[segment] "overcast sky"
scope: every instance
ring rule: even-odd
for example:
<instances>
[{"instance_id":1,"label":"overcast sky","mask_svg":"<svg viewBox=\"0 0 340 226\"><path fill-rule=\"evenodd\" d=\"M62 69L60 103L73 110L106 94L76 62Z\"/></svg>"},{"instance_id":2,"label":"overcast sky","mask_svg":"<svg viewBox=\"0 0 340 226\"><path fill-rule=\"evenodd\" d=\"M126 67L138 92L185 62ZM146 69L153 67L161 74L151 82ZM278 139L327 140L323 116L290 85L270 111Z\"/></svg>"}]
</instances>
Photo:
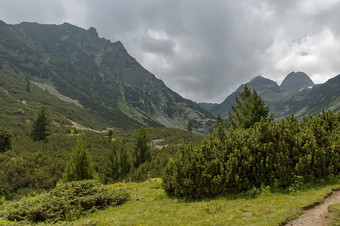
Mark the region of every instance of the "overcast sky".
<instances>
[{"instance_id":1,"label":"overcast sky","mask_svg":"<svg viewBox=\"0 0 340 226\"><path fill-rule=\"evenodd\" d=\"M199 102L221 102L240 85L259 75L275 80L279 84L290 71L302 71L307 73L315 83L322 83L340 73L340 1L336 0L184 0L1 0L0 19L9 24L15 24L23 21L54 24L70 23L87 29L92 26L96 28L100 36L109 39L113 42L120 40L131 55L147 69L164 81L166 85L186 98Z\"/></svg>"}]
</instances>

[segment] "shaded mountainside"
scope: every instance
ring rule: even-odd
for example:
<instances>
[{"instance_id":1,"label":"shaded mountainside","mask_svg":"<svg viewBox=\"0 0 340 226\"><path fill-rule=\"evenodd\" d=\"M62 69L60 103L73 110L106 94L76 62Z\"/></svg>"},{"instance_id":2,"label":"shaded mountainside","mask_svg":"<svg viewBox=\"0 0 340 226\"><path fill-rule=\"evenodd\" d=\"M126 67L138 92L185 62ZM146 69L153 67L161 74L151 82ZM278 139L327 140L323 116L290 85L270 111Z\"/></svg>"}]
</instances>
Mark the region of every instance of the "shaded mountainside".
<instances>
[{"instance_id":1,"label":"shaded mountainside","mask_svg":"<svg viewBox=\"0 0 340 226\"><path fill-rule=\"evenodd\" d=\"M291 73L287 75L281 84L280 87L291 90L299 91L305 88L312 87L314 86L314 82L312 81L308 75L303 72L291 72Z\"/></svg>"},{"instance_id":2,"label":"shaded mountainside","mask_svg":"<svg viewBox=\"0 0 340 226\"><path fill-rule=\"evenodd\" d=\"M256 90L270 109L277 119L294 114L298 117L301 117L308 114L315 114L319 112L323 109L330 109L335 112L340 111L340 75L337 76L329 80L323 84L313 86L313 82L305 73L299 72L298 73L292 72L284 80L286 85L280 86L274 81L258 76L246 84L249 88ZM214 115L220 114L224 118L228 118L228 112L231 111L231 106L235 105L235 98L244 90L244 85L241 85L237 90L230 95L220 104L212 108L210 112ZM301 82L293 89L291 83L297 80ZM299 80L300 76L304 79ZM306 88L312 86L312 88ZM305 78L306 75L308 79Z\"/></svg>"},{"instance_id":3,"label":"shaded mountainside","mask_svg":"<svg viewBox=\"0 0 340 226\"><path fill-rule=\"evenodd\" d=\"M162 126L184 128L189 118L193 119L195 131L201 131L206 130L210 124L211 115L193 102L182 97L168 88L163 82L145 69L132 57L128 53L120 41L113 43L103 38L99 38L95 28L83 29L67 23L60 25L43 25L35 23L23 23L16 25L10 25L0 22L0 63L17 72L29 76L31 80L37 82L34 84L49 84L62 95L79 102L80 105L94 114L103 121L107 122L107 126L127 129L136 128L142 125L157 127Z\"/></svg>"},{"instance_id":4,"label":"shaded mountainside","mask_svg":"<svg viewBox=\"0 0 340 226\"><path fill-rule=\"evenodd\" d=\"M198 103L198 104L201 108L206 110L209 111L214 107L218 105L217 103L209 103L201 102L203 103Z\"/></svg>"}]
</instances>

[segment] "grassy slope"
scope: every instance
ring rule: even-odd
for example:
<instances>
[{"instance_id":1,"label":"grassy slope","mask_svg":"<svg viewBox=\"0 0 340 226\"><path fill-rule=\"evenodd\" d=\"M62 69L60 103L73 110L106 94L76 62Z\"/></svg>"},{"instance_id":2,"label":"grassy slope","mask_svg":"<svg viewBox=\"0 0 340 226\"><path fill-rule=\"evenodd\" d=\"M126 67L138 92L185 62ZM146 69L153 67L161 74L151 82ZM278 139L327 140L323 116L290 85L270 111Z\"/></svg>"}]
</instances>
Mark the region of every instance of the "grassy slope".
<instances>
[{"instance_id":1,"label":"grassy slope","mask_svg":"<svg viewBox=\"0 0 340 226\"><path fill-rule=\"evenodd\" d=\"M6 66L6 67L0 70L0 127L13 128L21 128L26 126L26 120L32 120L36 112L42 105L47 106L48 110L51 115L51 119L59 123L70 124L70 122L66 119L68 118L82 125L97 129L104 129L108 125L94 114L73 104L65 102L39 88L35 85L31 83L30 86L30 93L26 92L25 88L27 84L25 80L25 76ZM21 114L19 108L23 110ZM25 100L25 104L21 102Z\"/></svg>"},{"instance_id":2,"label":"grassy slope","mask_svg":"<svg viewBox=\"0 0 340 226\"><path fill-rule=\"evenodd\" d=\"M317 201L321 201L326 194L330 192L332 188L340 187L340 181L332 185L316 187L305 191L294 192L289 194L265 192L253 199L247 199L243 197L231 195L228 197L222 197L197 201L186 200L167 196L161 187L160 179L155 179L140 183L119 183L107 186L126 188L131 192L131 201L121 206L111 208L101 211L72 223L74 225L152 225L184 225L188 224L199 225L208 225L212 224L223 225L277 225L281 224L287 220L295 218L302 213L302 207L310 205Z\"/></svg>"}]
</instances>

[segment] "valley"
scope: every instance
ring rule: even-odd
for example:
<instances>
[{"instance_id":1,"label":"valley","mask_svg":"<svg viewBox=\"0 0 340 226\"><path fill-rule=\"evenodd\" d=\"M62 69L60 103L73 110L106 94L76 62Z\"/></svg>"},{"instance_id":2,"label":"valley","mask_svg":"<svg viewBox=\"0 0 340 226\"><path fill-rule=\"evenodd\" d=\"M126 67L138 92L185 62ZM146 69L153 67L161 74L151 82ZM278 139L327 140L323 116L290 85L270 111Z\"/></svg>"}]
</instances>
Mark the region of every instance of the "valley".
<instances>
[{"instance_id":1,"label":"valley","mask_svg":"<svg viewBox=\"0 0 340 226\"><path fill-rule=\"evenodd\" d=\"M319 202L334 189L340 189L340 74L321 84L315 84L305 72L290 72L280 85L260 75L242 85L221 103L197 103L183 97L166 86L164 82L148 71L131 56L120 41L112 42L105 38L100 38L95 28L84 29L68 23L54 25L25 22L13 25L0 22L0 225L58 224L67 225L160 225L214 224L229 225L282 225L301 216L304 208ZM339 220L335 207L334 222Z\"/></svg>"}]
</instances>

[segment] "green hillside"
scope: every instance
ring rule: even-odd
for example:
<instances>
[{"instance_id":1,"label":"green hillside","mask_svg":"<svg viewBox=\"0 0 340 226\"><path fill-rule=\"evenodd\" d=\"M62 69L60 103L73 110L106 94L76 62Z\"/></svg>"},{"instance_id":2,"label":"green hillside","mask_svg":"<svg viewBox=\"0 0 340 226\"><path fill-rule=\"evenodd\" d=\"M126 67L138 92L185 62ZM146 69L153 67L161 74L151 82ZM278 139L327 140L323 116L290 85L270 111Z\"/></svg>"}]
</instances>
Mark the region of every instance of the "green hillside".
<instances>
[{"instance_id":1,"label":"green hillside","mask_svg":"<svg viewBox=\"0 0 340 226\"><path fill-rule=\"evenodd\" d=\"M128 129L138 128L142 125L154 127L172 127L184 129L188 119L192 119L194 123L194 131L205 132L211 127L211 115L206 111L202 109L195 103L182 97L168 88L164 83L145 69L132 57L128 53L121 42L111 42L103 38L99 38L95 29L91 27L87 30L65 23L61 25L43 25L35 23L23 23L16 25L10 25L0 22L0 61L2 65L26 76L33 81L53 86L60 94L77 102L89 111L109 127Z\"/></svg>"}]
</instances>

